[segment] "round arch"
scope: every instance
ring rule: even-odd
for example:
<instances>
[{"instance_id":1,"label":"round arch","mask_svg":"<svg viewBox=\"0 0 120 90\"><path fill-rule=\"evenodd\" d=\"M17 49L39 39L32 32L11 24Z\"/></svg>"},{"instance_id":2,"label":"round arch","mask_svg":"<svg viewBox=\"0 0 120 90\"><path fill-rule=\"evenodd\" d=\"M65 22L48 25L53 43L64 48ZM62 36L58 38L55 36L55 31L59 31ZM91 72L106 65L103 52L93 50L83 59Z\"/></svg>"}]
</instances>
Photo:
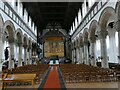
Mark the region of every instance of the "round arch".
<instances>
[{"instance_id":1,"label":"round arch","mask_svg":"<svg viewBox=\"0 0 120 90\"><path fill-rule=\"evenodd\" d=\"M16 32L16 38L17 44L22 44L23 43L22 39L23 41L23 36L22 32L20 28L18 28Z\"/></svg>"},{"instance_id":2,"label":"round arch","mask_svg":"<svg viewBox=\"0 0 120 90\"><path fill-rule=\"evenodd\" d=\"M28 37L25 33L23 36L23 46L25 46L25 48L28 44Z\"/></svg>"},{"instance_id":3,"label":"round arch","mask_svg":"<svg viewBox=\"0 0 120 90\"><path fill-rule=\"evenodd\" d=\"M110 7L106 7L108 8L105 8L101 14L100 18L99 19L99 23L101 30L107 30L107 25L110 19L115 20L113 22L117 21L116 20L116 16L114 8ZM107 16L107 17L106 18L106 16Z\"/></svg>"},{"instance_id":4,"label":"round arch","mask_svg":"<svg viewBox=\"0 0 120 90\"><path fill-rule=\"evenodd\" d=\"M7 38L9 43L14 42L15 34L15 28L13 23L9 20L8 20L4 23L3 30L6 30L3 32L7 33L8 38L7 36Z\"/></svg>"},{"instance_id":5,"label":"round arch","mask_svg":"<svg viewBox=\"0 0 120 90\"><path fill-rule=\"evenodd\" d=\"M89 37L92 42L95 42L96 38L95 33L97 30L96 30L98 27L98 22L95 20L93 20L90 25L89 30Z\"/></svg>"}]
</instances>

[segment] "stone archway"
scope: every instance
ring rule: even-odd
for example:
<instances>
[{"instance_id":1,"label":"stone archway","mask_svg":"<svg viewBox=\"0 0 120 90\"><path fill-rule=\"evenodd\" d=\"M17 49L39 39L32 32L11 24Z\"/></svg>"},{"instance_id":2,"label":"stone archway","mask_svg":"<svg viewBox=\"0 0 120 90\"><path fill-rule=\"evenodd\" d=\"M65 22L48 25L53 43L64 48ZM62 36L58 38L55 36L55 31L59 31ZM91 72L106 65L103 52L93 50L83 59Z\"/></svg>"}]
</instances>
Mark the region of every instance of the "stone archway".
<instances>
[{"instance_id":1,"label":"stone archway","mask_svg":"<svg viewBox=\"0 0 120 90\"><path fill-rule=\"evenodd\" d=\"M15 38L14 34L15 36L15 28L13 23L9 20L5 22L3 28L4 32L7 32L7 35L6 40L7 40L9 44L9 49L10 47L9 51L10 49L9 62L9 68L14 68L14 48L15 42L14 44Z\"/></svg>"},{"instance_id":2,"label":"stone archway","mask_svg":"<svg viewBox=\"0 0 120 90\"><path fill-rule=\"evenodd\" d=\"M106 43L106 36L109 35L108 30L108 25L111 21L111 19L114 24L115 20L116 19L112 20L112 19L115 15L115 11L112 7L108 7L106 8L105 8L101 14L99 21L100 28L99 35L98 35L100 39L101 45L101 61L102 59L101 63L103 68L109 68L108 61L107 44Z\"/></svg>"},{"instance_id":3,"label":"stone archway","mask_svg":"<svg viewBox=\"0 0 120 90\"><path fill-rule=\"evenodd\" d=\"M89 29L89 33L90 47L90 58L89 56L91 64L91 65L96 66L96 62L95 53L95 48L96 38L99 37L94 34L96 33L98 26L98 22L95 20L93 20L90 25Z\"/></svg>"}]
</instances>

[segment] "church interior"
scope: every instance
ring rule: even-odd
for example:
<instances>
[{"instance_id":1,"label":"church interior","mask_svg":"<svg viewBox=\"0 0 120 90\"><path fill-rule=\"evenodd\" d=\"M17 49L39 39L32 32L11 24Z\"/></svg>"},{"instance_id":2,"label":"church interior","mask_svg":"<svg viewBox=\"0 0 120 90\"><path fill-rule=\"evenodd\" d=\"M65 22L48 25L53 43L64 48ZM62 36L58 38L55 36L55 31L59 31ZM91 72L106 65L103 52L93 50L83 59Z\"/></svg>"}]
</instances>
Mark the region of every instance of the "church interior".
<instances>
[{"instance_id":1,"label":"church interior","mask_svg":"<svg viewBox=\"0 0 120 90\"><path fill-rule=\"evenodd\" d=\"M46 89L51 90L78 90L120 90L120 0L72 0L63 0L59 1L55 0L46 1L38 0L0 0L0 90L42 90Z\"/></svg>"}]
</instances>

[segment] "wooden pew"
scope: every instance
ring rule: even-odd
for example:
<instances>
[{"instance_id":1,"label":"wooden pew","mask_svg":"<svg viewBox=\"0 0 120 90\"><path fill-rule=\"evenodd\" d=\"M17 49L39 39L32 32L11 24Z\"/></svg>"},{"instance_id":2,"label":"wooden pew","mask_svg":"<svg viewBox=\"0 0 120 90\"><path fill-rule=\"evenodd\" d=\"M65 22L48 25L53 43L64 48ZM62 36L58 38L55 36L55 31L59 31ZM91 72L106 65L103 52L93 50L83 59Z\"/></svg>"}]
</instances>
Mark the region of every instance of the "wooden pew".
<instances>
[{"instance_id":1,"label":"wooden pew","mask_svg":"<svg viewBox=\"0 0 120 90\"><path fill-rule=\"evenodd\" d=\"M6 82L7 83L13 83L16 82L14 83L21 82L31 82L32 85L34 85L34 81L36 76L36 74L9 74L6 76L7 77L3 79L3 89Z\"/></svg>"}]
</instances>

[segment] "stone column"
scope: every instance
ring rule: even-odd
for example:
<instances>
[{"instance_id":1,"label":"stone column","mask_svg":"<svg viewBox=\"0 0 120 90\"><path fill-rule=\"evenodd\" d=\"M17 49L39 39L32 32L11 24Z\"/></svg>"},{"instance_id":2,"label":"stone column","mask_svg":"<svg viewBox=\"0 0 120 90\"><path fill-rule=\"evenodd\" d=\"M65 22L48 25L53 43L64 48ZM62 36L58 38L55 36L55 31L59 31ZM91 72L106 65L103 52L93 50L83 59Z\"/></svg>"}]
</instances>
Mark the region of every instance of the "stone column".
<instances>
[{"instance_id":1,"label":"stone column","mask_svg":"<svg viewBox=\"0 0 120 90\"><path fill-rule=\"evenodd\" d=\"M29 54L30 56L29 51L29 46L27 49L27 64L29 64L30 57Z\"/></svg>"},{"instance_id":2,"label":"stone column","mask_svg":"<svg viewBox=\"0 0 120 90\"><path fill-rule=\"evenodd\" d=\"M88 65L89 65L89 61L88 54L88 45L86 43L84 46L84 56L85 60L84 63Z\"/></svg>"},{"instance_id":3,"label":"stone column","mask_svg":"<svg viewBox=\"0 0 120 90\"><path fill-rule=\"evenodd\" d=\"M79 61L79 47L77 47L76 52L76 60L79 64L80 59Z\"/></svg>"},{"instance_id":4,"label":"stone column","mask_svg":"<svg viewBox=\"0 0 120 90\"><path fill-rule=\"evenodd\" d=\"M3 40L2 42L3 32L1 27L0 30L0 73L2 70L2 61L3 49Z\"/></svg>"},{"instance_id":5,"label":"stone column","mask_svg":"<svg viewBox=\"0 0 120 90\"><path fill-rule=\"evenodd\" d=\"M32 64L32 49L30 47L29 52L29 60L30 58L29 63L30 64Z\"/></svg>"},{"instance_id":6,"label":"stone column","mask_svg":"<svg viewBox=\"0 0 120 90\"><path fill-rule=\"evenodd\" d=\"M120 65L120 18L116 23L116 28L118 32L118 62Z\"/></svg>"},{"instance_id":7,"label":"stone column","mask_svg":"<svg viewBox=\"0 0 120 90\"><path fill-rule=\"evenodd\" d=\"M19 45L19 49L18 62L18 67L22 66L22 45Z\"/></svg>"},{"instance_id":8,"label":"stone column","mask_svg":"<svg viewBox=\"0 0 120 90\"><path fill-rule=\"evenodd\" d=\"M27 46L24 46L24 65L27 65Z\"/></svg>"},{"instance_id":9,"label":"stone column","mask_svg":"<svg viewBox=\"0 0 120 90\"><path fill-rule=\"evenodd\" d=\"M100 35L101 49L101 62L102 68L109 68L108 61L107 54L106 41L107 31L102 31L101 30Z\"/></svg>"},{"instance_id":10,"label":"stone column","mask_svg":"<svg viewBox=\"0 0 120 90\"><path fill-rule=\"evenodd\" d=\"M96 66L95 51L95 44L96 38L97 37L94 36L90 37L90 54L91 64L92 66Z\"/></svg>"},{"instance_id":11,"label":"stone column","mask_svg":"<svg viewBox=\"0 0 120 90\"><path fill-rule=\"evenodd\" d=\"M91 47L90 51L91 49L91 58L90 56L91 60L91 64L92 66L96 66L96 62L95 55L95 43L92 42L91 45L90 49Z\"/></svg>"},{"instance_id":12,"label":"stone column","mask_svg":"<svg viewBox=\"0 0 120 90\"><path fill-rule=\"evenodd\" d=\"M81 65L83 62L83 55L82 57L83 51L83 47L80 47L80 57L79 57Z\"/></svg>"},{"instance_id":13,"label":"stone column","mask_svg":"<svg viewBox=\"0 0 120 90\"><path fill-rule=\"evenodd\" d=\"M120 65L120 31L118 31L118 62Z\"/></svg>"},{"instance_id":14,"label":"stone column","mask_svg":"<svg viewBox=\"0 0 120 90\"><path fill-rule=\"evenodd\" d=\"M72 47L72 63L74 59L74 52Z\"/></svg>"},{"instance_id":15,"label":"stone column","mask_svg":"<svg viewBox=\"0 0 120 90\"><path fill-rule=\"evenodd\" d=\"M14 68L14 42L10 42L10 55L9 64L9 68Z\"/></svg>"},{"instance_id":16,"label":"stone column","mask_svg":"<svg viewBox=\"0 0 120 90\"><path fill-rule=\"evenodd\" d=\"M76 49L74 47L74 64L76 60Z\"/></svg>"}]
</instances>

